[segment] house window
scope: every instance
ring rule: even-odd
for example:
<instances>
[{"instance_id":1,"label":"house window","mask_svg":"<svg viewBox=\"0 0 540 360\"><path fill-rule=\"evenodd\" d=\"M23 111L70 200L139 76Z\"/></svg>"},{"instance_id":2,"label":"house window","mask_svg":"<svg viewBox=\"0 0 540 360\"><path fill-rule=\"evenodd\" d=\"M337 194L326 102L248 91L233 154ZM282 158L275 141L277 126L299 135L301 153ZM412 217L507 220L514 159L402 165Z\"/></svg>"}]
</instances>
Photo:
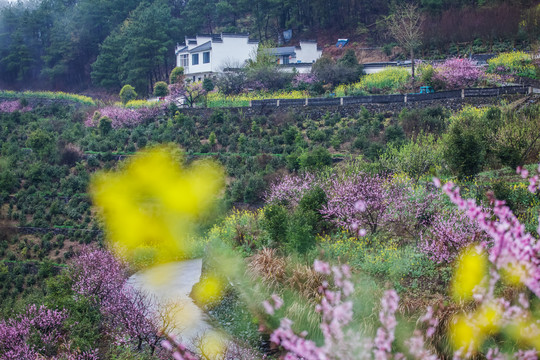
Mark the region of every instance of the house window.
<instances>
[{"instance_id":1,"label":"house window","mask_svg":"<svg viewBox=\"0 0 540 360\"><path fill-rule=\"evenodd\" d=\"M283 64L289 64L289 56L284 56L283 59Z\"/></svg>"},{"instance_id":2,"label":"house window","mask_svg":"<svg viewBox=\"0 0 540 360\"><path fill-rule=\"evenodd\" d=\"M180 62L179 66L186 68L189 66L189 55L187 54L184 54L180 55Z\"/></svg>"},{"instance_id":3,"label":"house window","mask_svg":"<svg viewBox=\"0 0 540 360\"><path fill-rule=\"evenodd\" d=\"M203 63L205 63L205 64L210 62L210 52L204 52L203 55Z\"/></svg>"},{"instance_id":4,"label":"house window","mask_svg":"<svg viewBox=\"0 0 540 360\"><path fill-rule=\"evenodd\" d=\"M198 65L199 63L199 54L192 54L192 65Z\"/></svg>"}]
</instances>

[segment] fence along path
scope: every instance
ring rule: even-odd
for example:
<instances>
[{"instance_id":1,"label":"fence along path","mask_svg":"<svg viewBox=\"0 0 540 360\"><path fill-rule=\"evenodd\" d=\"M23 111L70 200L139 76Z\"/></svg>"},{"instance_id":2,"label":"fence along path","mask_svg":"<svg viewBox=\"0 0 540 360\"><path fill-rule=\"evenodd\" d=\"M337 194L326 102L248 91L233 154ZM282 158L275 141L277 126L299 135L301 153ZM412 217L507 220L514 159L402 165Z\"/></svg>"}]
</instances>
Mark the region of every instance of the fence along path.
<instances>
[{"instance_id":1,"label":"fence along path","mask_svg":"<svg viewBox=\"0 0 540 360\"><path fill-rule=\"evenodd\" d=\"M334 97L305 98L303 99L276 99L254 100L250 101L250 107L271 107L308 106L334 106L364 104L375 104L402 103L424 101L446 99L454 99L472 97L490 97L509 94L528 94L532 93L532 88L524 86L504 86L506 87L486 88L474 88L450 91L446 91L424 94L412 94L380 95L358 96Z\"/></svg>"}]
</instances>

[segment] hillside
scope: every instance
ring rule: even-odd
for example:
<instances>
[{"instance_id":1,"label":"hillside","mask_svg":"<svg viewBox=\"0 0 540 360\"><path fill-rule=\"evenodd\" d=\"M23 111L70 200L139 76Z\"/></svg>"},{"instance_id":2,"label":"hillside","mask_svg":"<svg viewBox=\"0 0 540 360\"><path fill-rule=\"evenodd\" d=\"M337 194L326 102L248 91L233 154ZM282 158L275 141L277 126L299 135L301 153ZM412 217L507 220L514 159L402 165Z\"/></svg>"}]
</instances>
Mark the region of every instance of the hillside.
<instances>
[{"instance_id":1,"label":"hillside","mask_svg":"<svg viewBox=\"0 0 540 360\"><path fill-rule=\"evenodd\" d=\"M0 357L9 351L49 357L157 359L171 357L166 345L159 346L169 332L155 319L189 315L168 305L155 314L146 294L125 290L127 275L161 262L203 257L203 276L190 295L209 316L212 326L231 338L213 357L204 338L190 352L196 358L252 359L275 358L295 350L269 343L269 333L280 334L280 318L287 317L294 321L293 332L308 331L306 341L330 342L320 325L334 317L320 318L315 309L321 298L320 291L332 263L335 289L353 302L355 320L348 329L370 341L382 327L374 315L380 297L390 304L390 318L397 310L400 326L395 343L402 345L409 326L428 305L436 310L430 326L435 335L427 347L441 359L454 351L450 321L463 312L476 313L470 302L457 301L446 291L453 283L454 262L477 242L489 242L490 236L432 184L432 176L459 184L464 197L472 197L486 209L490 207L490 191L505 201L527 231L537 229L538 194L528 192L526 182L512 170L518 165L535 164L540 153L538 96L520 95L401 104L281 108L179 108L173 103L156 103L108 104L78 95L58 93L4 93L0 105L0 245L1 315L0 326L11 329L0 334ZM485 337L498 342L506 353L513 354L515 347L491 335L515 325L500 320ZM113 231L107 206L121 206L115 217L122 231ZM513 285L501 284L501 301L514 301ZM224 169L224 182L211 180L221 172L204 161L212 160ZM197 216L184 217L182 208L195 198L196 204L187 206ZM358 345L347 338L337 349ZM533 293L528 293L533 311L537 306ZM37 339L52 338L46 347ZM10 334L24 340L13 342ZM525 166L532 172L536 165Z\"/></svg>"},{"instance_id":2,"label":"hillside","mask_svg":"<svg viewBox=\"0 0 540 360\"><path fill-rule=\"evenodd\" d=\"M166 79L174 64L174 44L183 42L184 36L198 33L247 32L255 39L277 43L283 30L293 29L293 40L318 39L325 52L336 58L341 52L334 47L337 38L350 38L349 48L355 49L359 59L366 62L398 57L398 50L385 29L384 19L393 13L394 7L387 1L370 2L342 0L331 4L323 1L299 2L259 0L255 2L219 0L192 0L184 2L146 1L54 1L32 2L8 2L0 10L0 87L14 89L48 89L81 92L89 89L93 92L105 90L117 92L126 82L133 85L141 95L150 94L154 82ZM425 58L440 58L475 53L508 51L515 48L533 50L539 34L536 22L539 10L533 1L522 1L509 5L501 1L459 2L445 1L423 2L419 10L423 17L421 55ZM361 48L384 48L382 51L361 50Z\"/></svg>"}]
</instances>

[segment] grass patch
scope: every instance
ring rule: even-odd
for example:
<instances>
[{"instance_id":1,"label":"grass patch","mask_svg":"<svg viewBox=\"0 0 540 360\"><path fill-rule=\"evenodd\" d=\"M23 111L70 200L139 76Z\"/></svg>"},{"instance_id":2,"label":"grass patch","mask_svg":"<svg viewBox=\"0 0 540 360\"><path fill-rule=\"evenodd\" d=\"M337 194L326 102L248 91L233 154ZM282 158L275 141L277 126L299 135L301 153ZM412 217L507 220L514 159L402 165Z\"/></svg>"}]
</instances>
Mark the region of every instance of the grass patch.
<instances>
[{"instance_id":1,"label":"grass patch","mask_svg":"<svg viewBox=\"0 0 540 360\"><path fill-rule=\"evenodd\" d=\"M0 92L0 97L7 98L20 99L18 98L37 99L64 100L70 101L85 105L92 106L96 105L95 101L91 98L86 96L81 95L62 92L40 91L35 92L31 91L18 92L5 90Z\"/></svg>"}]
</instances>

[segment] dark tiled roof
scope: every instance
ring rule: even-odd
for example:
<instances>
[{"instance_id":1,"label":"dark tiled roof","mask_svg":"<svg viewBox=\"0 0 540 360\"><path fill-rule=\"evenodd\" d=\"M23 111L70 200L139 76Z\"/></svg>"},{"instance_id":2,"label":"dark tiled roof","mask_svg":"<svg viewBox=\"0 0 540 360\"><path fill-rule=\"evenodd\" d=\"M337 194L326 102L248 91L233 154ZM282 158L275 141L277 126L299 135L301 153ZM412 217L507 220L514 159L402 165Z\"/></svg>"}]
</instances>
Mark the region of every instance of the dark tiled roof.
<instances>
[{"instance_id":1,"label":"dark tiled roof","mask_svg":"<svg viewBox=\"0 0 540 360\"><path fill-rule=\"evenodd\" d=\"M194 48L189 51L190 53L204 51L210 50L212 48L211 43L211 41L206 42Z\"/></svg>"},{"instance_id":2,"label":"dark tiled roof","mask_svg":"<svg viewBox=\"0 0 540 360\"><path fill-rule=\"evenodd\" d=\"M290 46L288 47L271 48L267 49L267 50L269 54L277 56L283 56L296 54L295 53L296 48L294 46Z\"/></svg>"},{"instance_id":3,"label":"dark tiled roof","mask_svg":"<svg viewBox=\"0 0 540 360\"><path fill-rule=\"evenodd\" d=\"M187 46L184 46L183 48L176 50L175 54L177 54L183 52L187 50Z\"/></svg>"}]
</instances>

